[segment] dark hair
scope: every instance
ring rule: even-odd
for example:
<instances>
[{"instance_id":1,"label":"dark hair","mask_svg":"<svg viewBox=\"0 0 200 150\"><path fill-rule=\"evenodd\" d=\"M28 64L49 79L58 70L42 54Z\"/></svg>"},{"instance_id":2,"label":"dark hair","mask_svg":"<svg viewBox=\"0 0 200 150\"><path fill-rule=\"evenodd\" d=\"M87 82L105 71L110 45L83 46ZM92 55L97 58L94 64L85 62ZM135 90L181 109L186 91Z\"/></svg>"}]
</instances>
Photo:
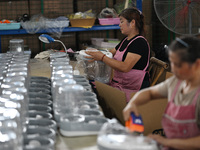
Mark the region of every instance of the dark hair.
<instances>
[{"instance_id":1,"label":"dark hair","mask_svg":"<svg viewBox=\"0 0 200 150\"><path fill-rule=\"evenodd\" d=\"M200 39L194 36L183 36L179 38L177 38L173 41L172 42L169 47L169 51L171 51L177 53L178 53L179 56L181 61L190 63L194 63L199 57L200 59Z\"/></svg>"},{"instance_id":2,"label":"dark hair","mask_svg":"<svg viewBox=\"0 0 200 150\"><path fill-rule=\"evenodd\" d=\"M120 16L124 17L129 23L134 19L136 23L136 27L139 31L140 36L141 35L144 35L145 34L144 25L144 17L141 11L140 11L136 8L134 7L130 7L132 8L127 8L123 10L122 11L119 15Z\"/></svg>"}]
</instances>

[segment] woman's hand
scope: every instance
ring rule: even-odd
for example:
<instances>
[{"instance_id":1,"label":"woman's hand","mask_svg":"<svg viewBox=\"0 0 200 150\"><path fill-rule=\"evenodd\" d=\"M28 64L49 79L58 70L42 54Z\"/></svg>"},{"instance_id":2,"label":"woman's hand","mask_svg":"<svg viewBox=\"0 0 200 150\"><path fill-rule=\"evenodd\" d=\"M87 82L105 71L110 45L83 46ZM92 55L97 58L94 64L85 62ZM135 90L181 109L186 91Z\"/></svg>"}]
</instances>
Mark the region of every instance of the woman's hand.
<instances>
[{"instance_id":1,"label":"woman's hand","mask_svg":"<svg viewBox=\"0 0 200 150\"><path fill-rule=\"evenodd\" d=\"M168 147L169 146L168 141L170 140L160 135L153 134L149 134L151 135L148 135L148 137L153 139L154 140L159 144L165 147Z\"/></svg>"},{"instance_id":2,"label":"woman's hand","mask_svg":"<svg viewBox=\"0 0 200 150\"><path fill-rule=\"evenodd\" d=\"M127 121L130 117L131 112L132 112L137 116L139 116L139 111L138 113L137 106L133 103L128 103L126 107L124 108L123 112L124 120Z\"/></svg>"},{"instance_id":3,"label":"woman's hand","mask_svg":"<svg viewBox=\"0 0 200 150\"><path fill-rule=\"evenodd\" d=\"M93 52L91 51L85 51L86 54L90 55L90 57L85 57L88 58L93 59L90 61L96 61L94 60L101 61L104 55L102 52L98 51Z\"/></svg>"}]
</instances>

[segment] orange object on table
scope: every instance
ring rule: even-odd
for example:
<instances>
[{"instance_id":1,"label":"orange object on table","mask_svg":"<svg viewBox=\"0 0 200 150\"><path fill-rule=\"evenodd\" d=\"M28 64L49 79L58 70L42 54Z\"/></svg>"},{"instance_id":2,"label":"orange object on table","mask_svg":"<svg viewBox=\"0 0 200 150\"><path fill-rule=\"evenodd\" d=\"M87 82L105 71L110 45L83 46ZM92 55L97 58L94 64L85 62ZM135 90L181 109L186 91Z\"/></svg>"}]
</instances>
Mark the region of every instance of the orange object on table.
<instances>
[{"instance_id":1,"label":"orange object on table","mask_svg":"<svg viewBox=\"0 0 200 150\"><path fill-rule=\"evenodd\" d=\"M131 113L131 115L128 121L125 122L125 126L132 132L137 132L141 133L144 132L144 127L143 123L142 118L141 116L135 116L134 113Z\"/></svg>"}]
</instances>

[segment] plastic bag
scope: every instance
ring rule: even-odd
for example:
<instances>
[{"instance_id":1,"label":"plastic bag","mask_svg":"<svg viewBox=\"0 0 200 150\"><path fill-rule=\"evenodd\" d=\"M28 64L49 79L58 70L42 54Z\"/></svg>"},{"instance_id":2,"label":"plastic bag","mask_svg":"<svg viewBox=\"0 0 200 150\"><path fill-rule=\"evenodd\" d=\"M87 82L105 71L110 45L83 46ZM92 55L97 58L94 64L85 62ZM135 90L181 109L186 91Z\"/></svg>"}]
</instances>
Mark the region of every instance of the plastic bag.
<instances>
[{"instance_id":1,"label":"plastic bag","mask_svg":"<svg viewBox=\"0 0 200 150\"><path fill-rule=\"evenodd\" d=\"M20 23L22 27L26 30L26 32L30 34L34 34L41 30L45 28L45 18L40 14L36 15L35 15L31 17L30 21L26 21L26 22L21 21L21 23Z\"/></svg>"},{"instance_id":2,"label":"plastic bag","mask_svg":"<svg viewBox=\"0 0 200 150\"><path fill-rule=\"evenodd\" d=\"M111 67L110 67L101 61L97 61L89 62L87 58L83 57L85 56L83 52L86 50L81 50L79 54L76 58L77 59L77 63L75 67L75 72L78 74L83 75L87 77L87 79L91 80L95 80L99 81L103 83L107 83L109 82L112 70ZM109 57L113 57L108 55L113 55L109 52L105 52L104 50L104 53ZM89 48L88 49L89 51Z\"/></svg>"},{"instance_id":3,"label":"plastic bag","mask_svg":"<svg viewBox=\"0 0 200 150\"><path fill-rule=\"evenodd\" d=\"M79 55L77 55L76 58L77 62L74 68L74 74L77 75L87 76L85 72L85 68L86 68L84 60L81 59Z\"/></svg>"},{"instance_id":4,"label":"plastic bag","mask_svg":"<svg viewBox=\"0 0 200 150\"><path fill-rule=\"evenodd\" d=\"M60 16L62 17L59 17L55 19L45 19L45 30L49 33L53 35L58 38L60 38L64 28L69 26L69 19L66 17Z\"/></svg>"},{"instance_id":5,"label":"plastic bag","mask_svg":"<svg viewBox=\"0 0 200 150\"><path fill-rule=\"evenodd\" d=\"M30 34L34 34L41 30L45 30L49 33L53 35L55 37L60 38L64 28L69 26L69 19L67 17L63 17L63 16L53 19L50 19L46 18L39 14L40 15L35 15L31 17L30 21L26 21L26 22L21 21L21 26Z\"/></svg>"},{"instance_id":6,"label":"plastic bag","mask_svg":"<svg viewBox=\"0 0 200 150\"><path fill-rule=\"evenodd\" d=\"M95 80L96 80L103 83L109 83L112 71L112 68L104 63L100 61L99 60L97 66L96 64L95 75Z\"/></svg>"},{"instance_id":7,"label":"plastic bag","mask_svg":"<svg viewBox=\"0 0 200 150\"><path fill-rule=\"evenodd\" d=\"M107 7L103 9L100 13L98 17L99 18L117 18L118 16L118 15L114 9L112 8L107 8Z\"/></svg>"},{"instance_id":8,"label":"plastic bag","mask_svg":"<svg viewBox=\"0 0 200 150\"><path fill-rule=\"evenodd\" d=\"M97 62L96 61L92 62L88 62L88 60L82 59L84 58L79 55L76 56L77 63L74 70L76 70L75 73L76 71L77 75L82 75L86 77L86 78L90 80L94 80L95 78L95 70L96 66L95 68Z\"/></svg>"}]
</instances>

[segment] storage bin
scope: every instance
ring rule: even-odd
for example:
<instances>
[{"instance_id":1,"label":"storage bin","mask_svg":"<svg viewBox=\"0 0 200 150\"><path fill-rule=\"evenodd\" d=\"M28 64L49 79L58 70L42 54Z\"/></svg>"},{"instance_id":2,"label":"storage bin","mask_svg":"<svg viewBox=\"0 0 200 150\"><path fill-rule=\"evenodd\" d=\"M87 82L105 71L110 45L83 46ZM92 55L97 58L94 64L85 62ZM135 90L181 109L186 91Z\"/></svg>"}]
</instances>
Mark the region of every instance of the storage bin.
<instances>
[{"instance_id":1,"label":"storage bin","mask_svg":"<svg viewBox=\"0 0 200 150\"><path fill-rule=\"evenodd\" d=\"M67 21L58 21L54 20L50 20L45 22L45 27L48 28L62 28L70 26L69 25L69 21L65 20Z\"/></svg>"},{"instance_id":2,"label":"storage bin","mask_svg":"<svg viewBox=\"0 0 200 150\"><path fill-rule=\"evenodd\" d=\"M0 23L0 30L7 30L20 29L20 23Z\"/></svg>"},{"instance_id":3,"label":"storage bin","mask_svg":"<svg viewBox=\"0 0 200 150\"><path fill-rule=\"evenodd\" d=\"M106 39L108 41L104 41L106 40L103 38L91 38L91 41L92 45L96 46L100 48L115 48L118 43L120 42L119 39L114 39L110 38Z\"/></svg>"},{"instance_id":4,"label":"storage bin","mask_svg":"<svg viewBox=\"0 0 200 150\"><path fill-rule=\"evenodd\" d=\"M74 27L83 27L87 28L88 27L92 27L94 25L95 21L96 18L88 18L86 19L70 19L71 26Z\"/></svg>"},{"instance_id":5,"label":"storage bin","mask_svg":"<svg viewBox=\"0 0 200 150\"><path fill-rule=\"evenodd\" d=\"M120 24L120 18L99 18L98 21L99 19L99 24L102 25L111 25Z\"/></svg>"}]
</instances>

